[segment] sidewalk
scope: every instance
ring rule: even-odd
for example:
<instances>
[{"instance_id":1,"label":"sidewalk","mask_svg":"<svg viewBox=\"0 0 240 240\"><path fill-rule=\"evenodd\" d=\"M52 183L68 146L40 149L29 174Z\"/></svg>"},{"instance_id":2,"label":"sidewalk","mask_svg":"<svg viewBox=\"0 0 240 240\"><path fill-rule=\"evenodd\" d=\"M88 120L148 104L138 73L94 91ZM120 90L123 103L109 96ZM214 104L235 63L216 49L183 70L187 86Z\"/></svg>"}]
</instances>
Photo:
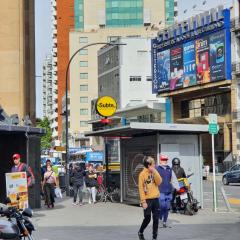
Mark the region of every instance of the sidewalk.
<instances>
[{"instance_id":1,"label":"sidewalk","mask_svg":"<svg viewBox=\"0 0 240 240\"><path fill-rule=\"evenodd\" d=\"M35 212L35 216L34 221L37 225L38 230L35 235L38 240L70 240L81 239L96 240L94 239L108 240L112 239L117 240L130 240L137 239L137 232L142 220L142 209L139 207L120 204L106 203L99 203L95 205L85 205L81 207L71 205L72 199L66 199L56 205L56 209L52 210L43 209ZM197 240L206 239L211 240L215 239L222 240L222 239L235 240L239 238L239 230L240 220L239 215L232 213L215 213L209 210L201 210L196 216L188 216L177 214L171 214L169 222L172 228L163 229L159 229L159 239L188 239ZM146 230L146 239L151 239L151 226Z\"/></svg>"}]
</instances>

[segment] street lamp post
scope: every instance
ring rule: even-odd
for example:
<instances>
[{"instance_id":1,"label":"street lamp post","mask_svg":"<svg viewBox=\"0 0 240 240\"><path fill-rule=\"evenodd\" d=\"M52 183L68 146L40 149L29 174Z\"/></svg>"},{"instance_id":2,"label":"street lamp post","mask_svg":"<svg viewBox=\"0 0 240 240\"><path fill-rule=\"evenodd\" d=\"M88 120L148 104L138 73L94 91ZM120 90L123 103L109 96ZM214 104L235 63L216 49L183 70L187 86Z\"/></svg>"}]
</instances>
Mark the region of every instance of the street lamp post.
<instances>
[{"instance_id":1,"label":"street lamp post","mask_svg":"<svg viewBox=\"0 0 240 240\"><path fill-rule=\"evenodd\" d=\"M65 95L65 99L66 103L65 110L66 124L65 122L66 145L66 195L68 196L70 195L69 190L69 171L68 167L69 159L69 151L68 132L68 100L67 102L68 96L68 77L70 65L74 57L82 50L91 46L100 45L110 45L114 46L125 45L127 44L118 43L100 42L95 42L97 43L92 43L84 46L80 48L73 54L69 60L66 71L65 82L65 88L66 86Z\"/></svg>"}]
</instances>

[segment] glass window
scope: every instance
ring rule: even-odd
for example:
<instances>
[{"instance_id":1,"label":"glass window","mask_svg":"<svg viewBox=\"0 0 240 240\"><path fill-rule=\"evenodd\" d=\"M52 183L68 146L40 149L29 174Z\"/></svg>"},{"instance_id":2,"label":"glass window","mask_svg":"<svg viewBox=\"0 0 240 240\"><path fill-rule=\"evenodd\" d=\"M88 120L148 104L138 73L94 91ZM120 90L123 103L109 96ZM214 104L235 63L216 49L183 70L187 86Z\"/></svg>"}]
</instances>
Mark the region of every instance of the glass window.
<instances>
[{"instance_id":1,"label":"glass window","mask_svg":"<svg viewBox=\"0 0 240 240\"><path fill-rule=\"evenodd\" d=\"M130 82L142 81L141 80L141 76L130 76Z\"/></svg>"},{"instance_id":2,"label":"glass window","mask_svg":"<svg viewBox=\"0 0 240 240\"><path fill-rule=\"evenodd\" d=\"M79 40L80 43L88 43L88 37L80 37Z\"/></svg>"},{"instance_id":3,"label":"glass window","mask_svg":"<svg viewBox=\"0 0 240 240\"><path fill-rule=\"evenodd\" d=\"M80 79L88 79L88 73L80 73Z\"/></svg>"},{"instance_id":4,"label":"glass window","mask_svg":"<svg viewBox=\"0 0 240 240\"><path fill-rule=\"evenodd\" d=\"M80 121L80 127L88 127L88 122L86 121Z\"/></svg>"},{"instance_id":5,"label":"glass window","mask_svg":"<svg viewBox=\"0 0 240 240\"><path fill-rule=\"evenodd\" d=\"M82 55L88 55L88 49L84 49L80 50L79 54Z\"/></svg>"},{"instance_id":6,"label":"glass window","mask_svg":"<svg viewBox=\"0 0 240 240\"><path fill-rule=\"evenodd\" d=\"M80 61L80 67L88 67L88 61Z\"/></svg>"},{"instance_id":7,"label":"glass window","mask_svg":"<svg viewBox=\"0 0 240 240\"><path fill-rule=\"evenodd\" d=\"M236 165L232 167L231 170L232 171L236 171L240 170L240 165Z\"/></svg>"},{"instance_id":8,"label":"glass window","mask_svg":"<svg viewBox=\"0 0 240 240\"><path fill-rule=\"evenodd\" d=\"M88 97L80 97L80 103L88 103Z\"/></svg>"},{"instance_id":9,"label":"glass window","mask_svg":"<svg viewBox=\"0 0 240 240\"><path fill-rule=\"evenodd\" d=\"M84 108L80 109L80 115L88 115L88 109L87 108Z\"/></svg>"},{"instance_id":10,"label":"glass window","mask_svg":"<svg viewBox=\"0 0 240 240\"><path fill-rule=\"evenodd\" d=\"M80 85L80 91L88 91L88 85L86 84L84 85Z\"/></svg>"}]
</instances>

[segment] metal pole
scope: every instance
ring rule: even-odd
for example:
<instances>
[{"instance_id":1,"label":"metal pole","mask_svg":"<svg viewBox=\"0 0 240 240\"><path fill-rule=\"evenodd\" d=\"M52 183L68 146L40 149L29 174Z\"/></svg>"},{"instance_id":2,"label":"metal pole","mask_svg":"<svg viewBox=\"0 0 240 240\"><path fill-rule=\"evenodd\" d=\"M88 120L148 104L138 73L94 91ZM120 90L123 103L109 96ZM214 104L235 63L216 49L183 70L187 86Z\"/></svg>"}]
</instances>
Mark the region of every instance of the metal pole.
<instances>
[{"instance_id":1,"label":"metal pole","mask_svg":"<svg viewBox=\"0 0 240 240\"><path fill-rule=\"evenodd\" d=\"M110 45L114 46L127 45L123 43L116 43L100 42L96 42L98 43L94 43L86 45L77 50L71 57L69 60L66 71L65 82L65 99L66 103L65 110L66 121L65 125L66 139L66 195L69 196L70 194L69 187L70 189L69 178L69 170L68 166L69 160L69 150L68 131L68 92L68 78L70 65L74 57L82 50L90 46L99 45Z\"/></svg>"},{"instance_id":2,"label":"metal pole","mask_svg":"<svg viewBox=\"0 0 240 240\"><path fill-rule=\"evenodd\" d=\"M212 134L212 156L213 172L213 208L214 212L217 212L217 202L216 187L216 175L215 170L216 172L215 167L215 155L214 140L214 134Z\"/></svg>"}]
</instances>

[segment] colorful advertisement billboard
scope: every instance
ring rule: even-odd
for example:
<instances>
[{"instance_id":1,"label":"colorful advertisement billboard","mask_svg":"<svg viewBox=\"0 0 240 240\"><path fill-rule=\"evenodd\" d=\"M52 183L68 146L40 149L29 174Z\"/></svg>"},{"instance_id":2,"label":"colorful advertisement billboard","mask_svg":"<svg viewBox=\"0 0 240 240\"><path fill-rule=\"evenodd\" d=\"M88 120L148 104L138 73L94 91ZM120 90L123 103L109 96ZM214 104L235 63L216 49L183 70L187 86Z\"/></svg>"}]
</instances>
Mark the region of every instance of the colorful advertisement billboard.
<instances>
[{"instance_id":1,"label":"colorful advertisement billboard","mask_svg":"<svg viewBox=\"0 0 240 240\"><path fill-rule=\"evenodd\" d=\"M184 65L183 80L183 87L187 87L191 86L196 85L197 82L196 77L196 60L195 47L195 43L194 41L190 41L190 42L183 44L183 61Z\"/></svg>"},{"instance_id":2,"label":"colorful advertisement billboard","mask_svg":"<svg viewBox=\"0 0 240 240\"><path fill-rule=\"evenodd\" d=\"M165 30L163 35L159 34L158 38L152 40L152 72L153 76L152 89L152 93L157 93L171 91L212 82L231 79L231 43L230 20L230 14L228 10L223 10L223 18L219 19L219 22L207 23L203 26L197 26L188 32L183 33L181 26L179 31L175 31L168 35ZM181 32L182 35L174 36L177 32Z\"/></svg>"}]
</instances>

